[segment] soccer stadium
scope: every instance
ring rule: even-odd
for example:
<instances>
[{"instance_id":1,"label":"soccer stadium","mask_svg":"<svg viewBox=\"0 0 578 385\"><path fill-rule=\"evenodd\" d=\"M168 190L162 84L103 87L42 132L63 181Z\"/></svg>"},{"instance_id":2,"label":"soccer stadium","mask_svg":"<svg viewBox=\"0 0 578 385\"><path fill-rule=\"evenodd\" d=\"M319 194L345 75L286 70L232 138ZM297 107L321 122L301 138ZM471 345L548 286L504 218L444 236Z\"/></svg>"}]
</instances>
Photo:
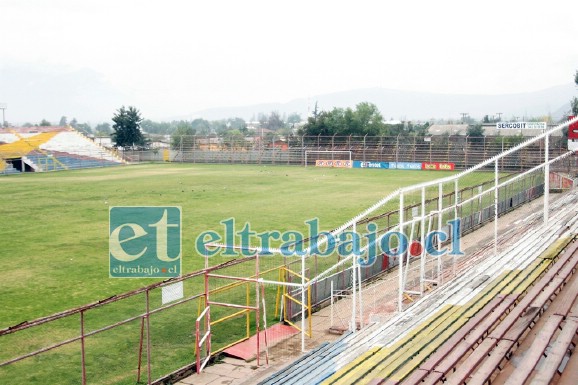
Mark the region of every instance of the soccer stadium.
<instances>
[{"instance_id":1,"label":"soccer stadium","mask_svg":"<svg viewBox=\"0 0 578 385\"><path fill-rule=\"evenodd\" d=\"M0 129L0 184L2 191L0 231L5 240L0 256L5 272L0 290L3 312L0 319L0 383L13 384L481 384L576 384L578 380L578 278L578 220L577 165L573 135L578 119L574 118L512 144L464 137L402 141L398 138L303 137L282 147L259 145L249 148L203 138L173 139L176 145L157 150L111 150L70 127L26 127ZM136 265L141 256L147 265Z\"/></svg>"}]
</instances>

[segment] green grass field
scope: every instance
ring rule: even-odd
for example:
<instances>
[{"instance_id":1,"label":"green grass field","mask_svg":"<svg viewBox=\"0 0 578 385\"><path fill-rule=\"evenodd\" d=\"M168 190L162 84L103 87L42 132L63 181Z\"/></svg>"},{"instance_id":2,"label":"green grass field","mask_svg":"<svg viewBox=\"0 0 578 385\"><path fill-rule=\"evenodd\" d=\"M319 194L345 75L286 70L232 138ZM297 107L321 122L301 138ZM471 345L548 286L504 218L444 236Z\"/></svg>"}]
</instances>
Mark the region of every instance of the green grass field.
<instances>
[{"instance_id":1,"label":"green grass field","mask_svg":"<svg viewBox=\"0 0 578 385\"><path fill-rule=\"evenodd\" d=\"M239 223L249 222L254 231L279 230L305 230L304 221L316 217L320 219L322 229L329 230L345 222L397 188L451 175L447 172L308 168L279 166L233 165L146 164L126 167L19 175L0 178L0 210L2 217L0 224L0 259L4 272L0 292L0 329L105 298L154 283L155 279L111 279L108 275L108 215L110 206L143 206L174 205L182 207L183 225L183 270L186 274L204 267L204 259L194 252L194 239L205 230L223 231L219 221L232 217ZM493 177L485 173L475 173L465 183L478 184ZM94 350L105 352L112 343L102 336L101 347ZM162 316L179 318L178 313L172 312ZM77 327L63 324L62 330Z\"/></svg>"},{"instance_id":2,"label":"green grass field","mask_svg":"<svg viewBox=\"0 0 578 385\"><path fill-rule=\"evenodd\" d=\"M204 260L194 253L194 240L200 232L211 229L222 232L221 220L232 217L239 223L249 222L254 230L305 230L304 221L314 217L320 218L321 228L330 229L343 223L396 188L449 175L443 172L306 168L275 166L161 164L4 177L0 181L3 198L0 202L2 217L0 224L0 262L5 272L0 289L0 328L77 306L152 283L153 279L108 279L108 206L169 205L181 206L183 214L183 271L188 272L204 267Z\"/></svg>"}]
</instances>

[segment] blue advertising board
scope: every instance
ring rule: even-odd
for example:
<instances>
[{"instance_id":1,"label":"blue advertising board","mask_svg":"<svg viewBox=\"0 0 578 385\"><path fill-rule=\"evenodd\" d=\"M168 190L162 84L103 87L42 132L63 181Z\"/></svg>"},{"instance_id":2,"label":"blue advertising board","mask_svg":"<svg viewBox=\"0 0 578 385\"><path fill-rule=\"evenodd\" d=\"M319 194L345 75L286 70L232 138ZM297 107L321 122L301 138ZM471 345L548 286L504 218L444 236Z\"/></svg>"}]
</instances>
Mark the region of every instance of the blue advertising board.
<instances>
[{"instance_id":1,"label":"blue advertising board","mask_svg":"<svg viewBox=\"0 0 578 385\"><path fill-rule=\"evenodd\" d=\"M389 168L392 169L413 170L421 170L422 168L422 163L420 162L389 162Z\"/></svg>"},{"instance_id":2,"label":"blue advertising board","mask_svg":"<svg viewBox=\"0 0 578 385\"><path fill-rule=\"evenodd\" d=\"M388 169L389 167L389 162L382 162L362 161L353 161L353 168L371 168L384 169Z\"/></svg>"}]
</instances>

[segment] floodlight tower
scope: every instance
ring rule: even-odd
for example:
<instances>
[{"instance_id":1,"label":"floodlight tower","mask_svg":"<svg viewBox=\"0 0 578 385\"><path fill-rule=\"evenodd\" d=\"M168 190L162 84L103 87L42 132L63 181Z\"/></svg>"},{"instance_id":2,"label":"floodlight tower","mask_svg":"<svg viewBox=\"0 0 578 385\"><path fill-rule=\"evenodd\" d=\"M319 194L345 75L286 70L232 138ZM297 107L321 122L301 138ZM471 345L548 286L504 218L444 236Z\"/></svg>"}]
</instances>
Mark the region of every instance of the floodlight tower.
<instances>
[{"instance_id":1,"label":"floodlight tower","mask_svg":"<svg viewBox=\"0 0 578 385\"><path fill-rule=\"evenodd\" d=\"M5 118L5 109L7 108L7 104L5 103L0 103L0 108L2 111L2 127L3 129L6 125Z\"/></svg>"}]
</instances>

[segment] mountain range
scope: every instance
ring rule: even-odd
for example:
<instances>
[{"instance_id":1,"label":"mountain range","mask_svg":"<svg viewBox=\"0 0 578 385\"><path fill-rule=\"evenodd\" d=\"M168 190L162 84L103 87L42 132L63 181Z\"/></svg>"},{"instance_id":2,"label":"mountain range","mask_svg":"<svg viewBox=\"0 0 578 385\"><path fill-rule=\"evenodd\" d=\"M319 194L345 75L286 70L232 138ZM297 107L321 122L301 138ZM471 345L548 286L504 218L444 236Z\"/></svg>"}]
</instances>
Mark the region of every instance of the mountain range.
<instances>
[{"instance_id":1,"label":"mountain range","mask_svg":"<svg viewBox=\"0 0 578 385\"><path fill-rule=\"evenodd\" d=\"M520 119L550 115L556 121L566 115L570 108L570 99L578 93L573 84L567 84L531 92L510 94L492 95L442 94L394 90L383 88L369 88L324 94L306 98L295 99L285 103L269 103L232 107L211 108L199 111L188 117L199 117L209 120L225 119L232 117L240 117L248 121L257 119L259 113L269 113L275 110L281 114L299 113L304 118L314 111L316 102L319 110L330 110L336 107L352 107L361 102L369 102L375 104L381 112L385 120L400 120L461 119L462 113L466 113L475 120L487 115L491 117L500 113L502 120Z\"/></svg>"},{"instance_id":2,"label":"mountain range","mask_svg":"<svg viewBox=\"0 0 578 385\"><path fill-rule=\"evenodd\" d=\"M94 124L110 120L116 109L123 105L134 105L143 112L143 116L157 121L198 118L213 120L239 117L249 121L256 120L260 113L268 114L274 111L284 114L299 113L303 119L313 112L316 104L319 110L330 110L336 107L353 107L360 102L371 102L379 108L385 120L459 120L463 112L475 119L481 119L484 115L495 116L500 112L502 120L549 115L556 121L566 114L572 97L578 95L578 91L572 83L524 93L492 95L442 94L398 90L383 88L368 88L329 93L295 99L284 103L269 103L212 108L199 111L182 109L186 103L177 109L167 109L171 99L153 98L153 109L150 99L126 89L116 88L100 73L90 69L71 70L67 68L45 66L41 67L8 65L0 64L0 103L6 103L8 107L5 113L7 121L14 124L37 123L45 117L54 124L63 116ZM186 100L186 94L181 97Z\"/></svg>"}]
</instances>

